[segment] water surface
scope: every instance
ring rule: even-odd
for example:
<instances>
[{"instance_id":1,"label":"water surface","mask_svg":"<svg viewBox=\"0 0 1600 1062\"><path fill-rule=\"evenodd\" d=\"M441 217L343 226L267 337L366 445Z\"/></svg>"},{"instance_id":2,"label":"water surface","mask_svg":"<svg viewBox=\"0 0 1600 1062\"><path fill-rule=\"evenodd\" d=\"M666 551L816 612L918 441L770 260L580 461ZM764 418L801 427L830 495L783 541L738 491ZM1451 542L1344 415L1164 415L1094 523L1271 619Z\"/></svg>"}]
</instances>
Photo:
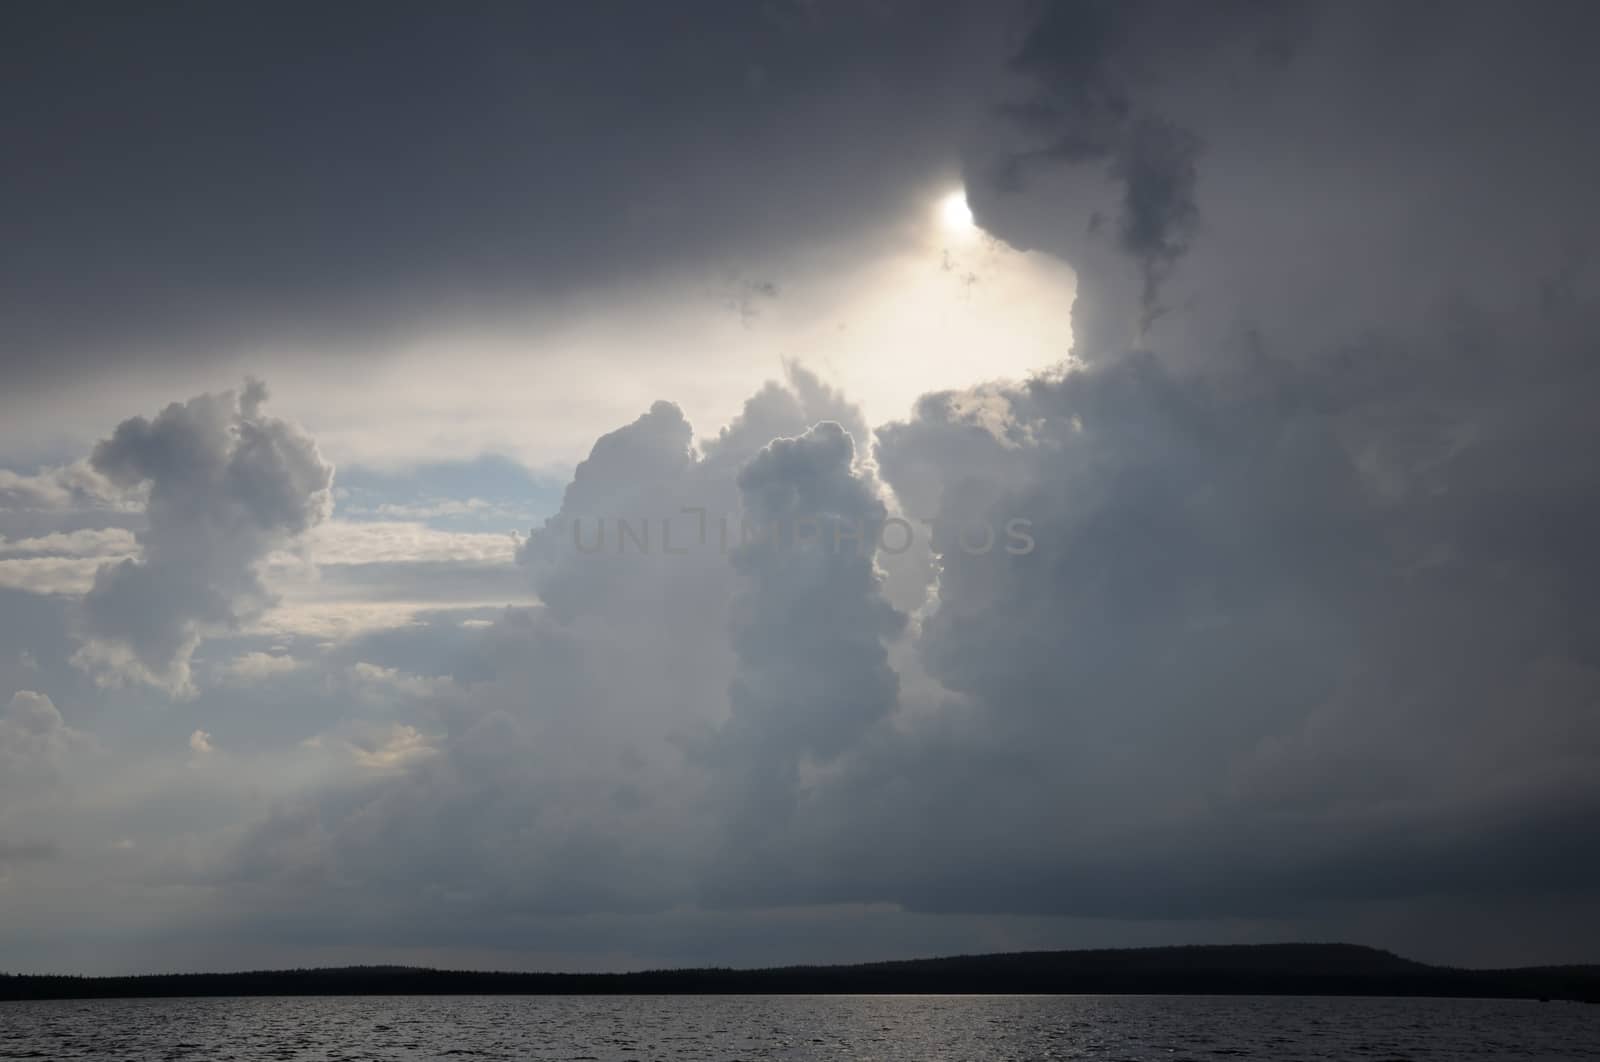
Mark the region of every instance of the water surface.
<instances>
[{"instance_id":1,"label":"water surface","mask_svg":"<svg viewBox=\"0 0 1600 1062\"><path fill-rule=\"evenodd\" d=\"M1281 1060L1490 1059L1600 1059L1600 1007L1577 1004L1480 1000L1110 996L498 997L350 997L85 1001L0 1003L0 1059L206 1060L212 1062L463 1059L684 1060L786 1059L917 1060L1147 1059L1168 1062L1246 1058Z\"/></svg>"}]
</instances>

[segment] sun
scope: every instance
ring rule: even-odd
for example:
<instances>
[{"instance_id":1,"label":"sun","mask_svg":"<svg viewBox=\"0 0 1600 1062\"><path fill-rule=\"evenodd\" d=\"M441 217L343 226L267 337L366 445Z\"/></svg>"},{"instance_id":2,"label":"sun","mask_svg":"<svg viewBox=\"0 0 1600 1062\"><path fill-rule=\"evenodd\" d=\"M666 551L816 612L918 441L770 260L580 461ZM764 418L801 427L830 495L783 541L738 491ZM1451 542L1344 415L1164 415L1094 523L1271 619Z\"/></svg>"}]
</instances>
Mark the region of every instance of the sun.
<instances>
[{"instance_id":1,"label":"sun","mask_svg":"<svg viewBox=\"0 0 1600 1062\"><path fill-rule=\"evenodd\" d=\"M938 213L941 224L947 230L960 233L968 232L974 228L974 219L968 203L964 189L957 189L944 196L938 203Z\"/></svg>"}]
</instances>

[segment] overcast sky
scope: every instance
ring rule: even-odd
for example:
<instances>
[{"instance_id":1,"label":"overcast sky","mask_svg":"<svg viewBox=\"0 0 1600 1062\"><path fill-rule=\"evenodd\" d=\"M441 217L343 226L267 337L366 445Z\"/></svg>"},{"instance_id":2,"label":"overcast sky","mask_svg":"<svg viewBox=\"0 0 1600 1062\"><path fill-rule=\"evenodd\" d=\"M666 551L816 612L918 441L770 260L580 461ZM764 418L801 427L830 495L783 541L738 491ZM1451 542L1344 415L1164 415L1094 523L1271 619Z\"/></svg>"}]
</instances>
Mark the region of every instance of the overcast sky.
<instances>
[{"instance_id":1,"label":"overcast sky","mask_svg":"<svg viewBox=\"0 0 1600 1062\"><path fill-rule=\"evenodd\" d=\"M1334 938L1470 966L1600 958L1600 349L1600 155L1590 6L1574 3L771 3L190 5L11 4L0 16L0 886L0 955L11 970L110 972L372 962L573 969L843 961L1030 948Z\"/></svg>"}]
</instances>

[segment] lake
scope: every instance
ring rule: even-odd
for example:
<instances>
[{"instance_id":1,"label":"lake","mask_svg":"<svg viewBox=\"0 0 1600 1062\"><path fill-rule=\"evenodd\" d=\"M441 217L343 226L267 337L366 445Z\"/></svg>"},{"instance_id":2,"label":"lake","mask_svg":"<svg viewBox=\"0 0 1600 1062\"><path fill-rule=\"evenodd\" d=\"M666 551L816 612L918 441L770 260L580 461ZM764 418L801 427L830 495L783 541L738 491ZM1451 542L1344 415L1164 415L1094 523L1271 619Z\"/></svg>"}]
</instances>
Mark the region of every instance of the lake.
<instances>
[{"instance_id":1,"label":"lake","mask_svg":"<svg viewBox=\"0 0 1600 1062\"><path fill-rule=\"evenodd\" d=\"M0 1003L0 1059L206 1060L212 1062L464 1059L709 1060L764 1059L940 1060L1063 1059L1177 1060L1246 1057L1277 1060L1386 1059L1592 1059L1600 1057L1600 1005L1487 1000L1269 997L1068 996L491 997L350 997L77 1001Z\"/></svg>"}]
</instances>

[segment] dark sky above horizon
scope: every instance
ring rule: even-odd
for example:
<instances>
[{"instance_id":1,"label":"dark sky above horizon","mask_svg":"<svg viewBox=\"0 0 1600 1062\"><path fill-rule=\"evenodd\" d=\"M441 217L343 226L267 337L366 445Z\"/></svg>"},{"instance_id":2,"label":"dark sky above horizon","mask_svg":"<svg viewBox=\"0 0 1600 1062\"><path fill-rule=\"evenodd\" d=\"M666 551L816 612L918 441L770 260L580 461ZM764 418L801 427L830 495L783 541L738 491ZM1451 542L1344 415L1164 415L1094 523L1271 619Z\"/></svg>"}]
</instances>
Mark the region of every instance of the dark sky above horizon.
<instances>
[{"instance_id":1,"label":"dark sky above horizon","mask_svg":"<svg viewBox=\"0 0 1600 1062\"><path fill-rule=\"evenodd\" d=\"M1600 357L1600 156L1592 6L1573 3L771 3L9 5L0 16L0 900L0 951L10 969L93 972L372 962L567 969L837 961L1027 948L1335 938L1473 966L1600 958L1600 562ZM783 528L789 540L740 543L744 526Z\"/></svg>"}]
</instances>

